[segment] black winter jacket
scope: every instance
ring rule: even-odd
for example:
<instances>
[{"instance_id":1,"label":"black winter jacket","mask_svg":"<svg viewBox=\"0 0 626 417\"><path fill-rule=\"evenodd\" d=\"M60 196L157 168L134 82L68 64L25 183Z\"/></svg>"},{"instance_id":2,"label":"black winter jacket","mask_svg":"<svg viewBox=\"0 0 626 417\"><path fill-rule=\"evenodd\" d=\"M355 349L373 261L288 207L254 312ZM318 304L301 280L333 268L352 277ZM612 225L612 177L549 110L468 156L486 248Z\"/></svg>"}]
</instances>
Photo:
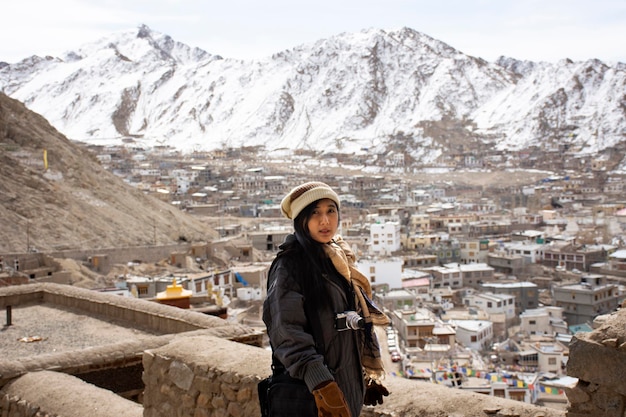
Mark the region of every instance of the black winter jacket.
<instances>
[{"instance_id":1,"label":"black winter jacket","mask_svg":"<svg viewBox=\"0 0 626 417\"><path fill-rule=\"evenodd\" d=\"M311 391L322 382L335 379L343 392L353 417L359 416L363 403L365 389L361 361L361 353L364 335L362 330L349 330L339 331L335 329L335 314L354 309L354 295L348 282L337 272L329 261L328 270L334 271L329 275L323 274L312 263L296 240L291 234L280 248L284 251L278 255L274 267L270 271L268 293L263 306L263 320L266 326L274 357L285 367L290 376L303 380ZM314 301L310 295L307 299L305 279L318 279L323 281L326 294L311 308L305 310L305 303ZM316 350L313 326L314 319L318 323L322 333L324 354L319 354ZM314 311L315 317L307 317L306 311Z\"/></svg>"}]
</instances>

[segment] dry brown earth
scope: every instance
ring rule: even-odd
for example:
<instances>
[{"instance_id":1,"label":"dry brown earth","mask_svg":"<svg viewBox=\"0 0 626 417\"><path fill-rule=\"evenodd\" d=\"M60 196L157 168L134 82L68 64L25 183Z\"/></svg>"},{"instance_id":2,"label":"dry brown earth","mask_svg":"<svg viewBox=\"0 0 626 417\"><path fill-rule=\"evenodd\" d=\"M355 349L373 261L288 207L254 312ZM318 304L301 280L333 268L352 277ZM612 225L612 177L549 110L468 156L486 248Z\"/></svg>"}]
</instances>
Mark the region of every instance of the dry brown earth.
<instances>
[{"instance_id":1,"label":"dry brown earth","mask_svg":"<svg viewBox=\"0 0 626 417\"><path fill-rule=\"evenodd\" d=\"M103 169L91 154L72 143L54 128L42 117L28 110L23 104L0 93L0 253L23 252L34 248L43 251L83 248L103 248L175 243L181 239L189 241L205 241L215 238L218 234L197 219L164 202L149 196L125 183L119 178Z\"/></svg>"}]
</instances>

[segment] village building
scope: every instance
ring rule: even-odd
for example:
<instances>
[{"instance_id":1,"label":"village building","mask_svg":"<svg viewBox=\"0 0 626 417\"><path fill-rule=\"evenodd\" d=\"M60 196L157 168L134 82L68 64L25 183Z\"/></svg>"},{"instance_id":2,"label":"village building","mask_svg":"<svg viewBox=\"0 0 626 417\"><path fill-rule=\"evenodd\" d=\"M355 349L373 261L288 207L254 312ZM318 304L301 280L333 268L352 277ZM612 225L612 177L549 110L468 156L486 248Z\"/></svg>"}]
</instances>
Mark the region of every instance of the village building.
<instances>
[{"instance_id":1,"label":"village building","mask_svg":"<svg viewBox=\"0 0 626 417\"><path fill-rule=\"evenodd\" d=\"M579 324L592 323L594 318L600 315L615 311L623 298L616 284L608 283L605 276L593 274L586 274L581 276L580 281L575 284L555 285L553 289L555 305L562 308L564 317L569 325Z\"/></svg>"},{"instance_id":2,"label":"village building","mask_svg":"<svg viewBox=\"0 0 626 417\"><path fill-rule=\"evenodd\" d=\"M471 263L467 264L463 264L457 265L461 272L464 287L471 288L479 288L484 283L490 282L494 280L494 268L484 263ZM454 267L454 264L450 264L445 266Z\"/></svg>"},{"instance_id":3,"label":"village building","mask_svg":"<svg viewBox=\"0 0 626 417\"><path fill-rule=\"evenodd\" d=\"M528 309L539 308L539 292L537 284L526 281L516 281L514 282L493 282L483 283L481 286L482 290L491 292L495 294L507 294L514 297L515 309L515 314L517 315Z\"/></svg>"},{"instance_id":4,"label":"village building","mask_svg":"<svg viewBox=\"0 0 626 417\"><path fill-rule=\"evenodd\" d=\"M374 223L370 225L370 246L369 250L371 254L384 254L388 255L401 249L401 234L400 223L389 221L384 223Z\"/></svg>"},{"instance_id":5,"label":"village building","mask_svg":"<svg viewBox=\"0 0 626 417\"><path fill-rule=\"evenodd\" d=\"M564 335L569 333L567 322L563 319L563 307L546 306L534 309L528 309L520 314L520 332L528 337L535 335L550 336Z\"/></svg>"},{"instance_id":6,"label":"village building","mask_svg":"<svg viewBox=\"0 0 626 417\"><path fill-rule=\"evenodd\" d=\"M491 346L494 334L493 331L493 322L486 320L451 320L450 323L454 326L456 333L456 340L464 346L473 350L480 351L487 349Z\"/></svg>"},{"instance_id":7,"label":"village building","mask_svg":"<svg viewBox=\"0 0 626 417\"><path fill-rule=\"evenodd\" d=\"M421 268L418 270L425 272L430 273L432 277L432 288L443 288L448 287L454 289L461 289L463 286L463 280L460 265L452 266L452 264L448 264L447 266L437 266L426 268Z\"/></svg>"},{"instance_id":8,"label":"village building","mask_svg":"<svg viewBox=\"0 0 626 417\"><path fill-rule=\"evenodd\" d=\"M397 257L363 257L357 260L356 266L370 281L373 289L387 289L402 288L402 268L403 260Z\"/></svg>"}]
</instances>

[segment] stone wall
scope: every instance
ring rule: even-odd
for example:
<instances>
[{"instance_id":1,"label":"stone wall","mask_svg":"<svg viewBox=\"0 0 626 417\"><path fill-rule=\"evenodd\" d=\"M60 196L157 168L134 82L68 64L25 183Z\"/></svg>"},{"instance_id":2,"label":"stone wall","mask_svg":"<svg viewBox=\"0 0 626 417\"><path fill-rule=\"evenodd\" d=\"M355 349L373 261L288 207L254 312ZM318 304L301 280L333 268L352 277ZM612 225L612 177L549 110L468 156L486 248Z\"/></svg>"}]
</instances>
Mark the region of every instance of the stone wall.
<instances>
[{"instance_id":1,"label":"stone wall","mask_svg":"<svg viewBox=\"0 0 626 417\"><path fill-rule=\"evenodd\" d=\"M15 380L0 391L0 416L5 417L45 417L49 416L66 417L141 417L143 413L143 408L140 404L124 399L109 391L101 389L72 376L58 372L40 371L26 374Z\"/></svg>"},{"instance_id":2,"label":"stone wall","mask_svg":"<svg viewBox=\"0 0 626 417\"><path fill-rule=\"evenodd\" d=\"M74 375L97 370L140 364L145 350L161 346L180 336L199 333L258 346L262 344L262 333L245 326L231 323L214 316L170 307L146 300L123 297L59 284L44 283L11 286L0 288L0 312L8 306L16 307L32 304L47 304L79 313L121 323L125 323L134 328L148 329L157 335L136 340L126 340L87 349L60 352L11 360L0 357L0 386L24 374L40 370L55 370Z\"/></svg>"},{"instance_id":3,"label":"stone wall","mask_svg":"<svg viewBox=\"0 0 626 417\"><path fill-rule=\"evenodd\" d=\"M567 374L578 379L576 386L566 391L570 406L566 416L571 417L603 416L610 417L626 417L626 309L622 309L612 314L598 317L594 322L595 330L590 333L579 333L575 335L570 346L570 355L567 367Z\"/></svg>"},{"instance_id":4,"label":"stone wall","mask_svg":"<svg viewBox=\"0 0 626 417\"><path fill-rule=\"evenodd\" d=\"M15 306L24 305L30 303L48 303L63 308L81 311L85 314L128 323L138 328L149 329L154 332L162 334L178 333L206 328L227 327L232 329L234 325L217 317L201 314L190 310L176 309L151 301L108 294L65 285L49 283L42 283L0 288L0 310L10 305Z\"/></svg>"},{"instance_id":5,"label":"stone wall","mask_svg":"<svg viewBox=\"0 0 626 417\"><path fill-rule=\"evenodd\" d=\"M240 335L235 325L207 316L211 328L202 328L206 322L197 330L159 336L139 342L129 341L86 351L32 358L9 362L0 360L0 417L60 416L135 417L140 413L146 417L228 417L259 416L256 384L270 372L271 352L252 344L241 343L238 337L245 337L245 332ZM547 408L423 382L388 376L385 383L392 393L381 406L365 408L361 417L422 416L450 416L589 417L606 416L625 417L626 392L626 310L596 319L594 332L577 334L571 344L567 373L578 380L577 386L567 389L568 411ZM127 299L53 284L37 284L0 290L0 305L15 302L53 302L87 309L93 314L134 308L126 305ZM143 367L142 377L144 388L139 408L133 403L104 389L86 383L76 376L100 363L119 364L137 360ZM187 312L144 302L171 315L166 321L195 320L185 316ZM119 317L142 320L131 313L118 312ZM102 306L105 297L109 307Z\"/></svg>"},{"instance_id":6,"label":"stone wall","mask_svg":"<svg viewBox=\"0 0 626 417\"><path fill-rule=\"evenodd\" d=\"M203 337L195 337L176 341L157 349L146 351L143 358L144 370L143 378L145 386L143 406L144 404L144 417L193 416L193 417L226 416L242 417L247 416L260 416L256 387L261 378L270 371L271 358L267 351L259 348L244 346L235 346L220 339Z\"/></svg>"},{"instance_id":7,"label":"stone wall","mask_svg":"<svg viewBox=\"0 0 626 417\"><path fill-rule=\"evenodd\" d=\"M143 358L145 391L144 396L144 417L221 417L230 416L237 417L260 416L257 391L257 383L269 373L272 355L268 350L201 336L177 340L159 348L146 351ZM564 411L539 407L524 403L402 378L389 377L385 383L392 393L383 404L376 407L365 407L360 417L425 416L475 416L564 417Z\"/></svg>"},{"instance_id":8,"label":"stone wall","mask_svg":"<svg viewBox=\"0 0 626 417\"><path fill-rule=\"evenodd\" d=\"M177 252L187 253L192 245L188 243L175 244L155 246L139 246L119 248L104 248L76 249L60 251L53 251L42 253L34 253L30 252L22 253L4 253L3 258L5 265L10 268L13 268L15 258L19 261L20 271L36 270L44 266L49 268L52 258L61 259L73 259L77 261L87 262L91 256L102 256L106 257L106 265L98 271L106 275L109 265L118 264L125 264L128 262L136 260L145 263L157 262L169 258L172 253ZM40 277L39 273L36 277Z\"/></svg>"},{"instance_id":9,"label":"stone wall","mask_svg":"<svg viewBox=\"0 0 626 417\"><path fill-rule=\"evenodd\" d=\"M48 371L30 372L5 385L0 392L0 415L14 417L50 416L67 417L137 417L141 414L145 417L256 417L260 415L256 387L258 382L270 372L271 354L268 350L206 335L173 338L168 344L144 351L143 358L145 388L141 410L124 399L71 376ZM364 408L361 417L431 416L436 417L448 416L461 417L489 416L498 417L565 417L565 411L533 406L529 404L402 378L388 377L385 383L391 392L382 405Z\"/></svg>"},{"instance_id":10,"label":"stone wall","mask_svg":"<svg viewBox=\"0 0 626 417\"><path fill-rule=\"evenodd\" d=\"M157 262L165 259L169 259L170 254L174 252L187 252L191 246L188 242L180 244L176 244L157 246L140 246L120 248L105 248L81 250L79 249L54 252L45 252L51 257L63 259L68 258L78 260L87 261L90 256L97 255L107 255L109 264L123 264L134 260L138 260L144 263Z\"/></svg>"}]
</instances>

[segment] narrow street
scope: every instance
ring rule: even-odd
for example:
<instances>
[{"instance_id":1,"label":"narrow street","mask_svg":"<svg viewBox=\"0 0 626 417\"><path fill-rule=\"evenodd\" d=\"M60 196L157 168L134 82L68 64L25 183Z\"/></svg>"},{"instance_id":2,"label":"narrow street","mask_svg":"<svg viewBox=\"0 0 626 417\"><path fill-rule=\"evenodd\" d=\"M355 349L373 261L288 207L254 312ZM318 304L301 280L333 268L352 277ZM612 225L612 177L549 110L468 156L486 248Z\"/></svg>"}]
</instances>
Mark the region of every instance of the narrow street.
<instances>
[{"instance_id":1,"label":"narrow street","mask_svg":"<svg viewBox=\"0 0 626 417\"><path fill-rule=\"evenodd\" d=\"M381 326L375 326L376 335L380 345L381 351L381 355L386 373L388 378L395 376L400 377L402 369L402 361L394 362L391 360L391 356L389 352L385 327ZM399 348L398 351L402 354Z\"/></svg>"}]
</instances>

